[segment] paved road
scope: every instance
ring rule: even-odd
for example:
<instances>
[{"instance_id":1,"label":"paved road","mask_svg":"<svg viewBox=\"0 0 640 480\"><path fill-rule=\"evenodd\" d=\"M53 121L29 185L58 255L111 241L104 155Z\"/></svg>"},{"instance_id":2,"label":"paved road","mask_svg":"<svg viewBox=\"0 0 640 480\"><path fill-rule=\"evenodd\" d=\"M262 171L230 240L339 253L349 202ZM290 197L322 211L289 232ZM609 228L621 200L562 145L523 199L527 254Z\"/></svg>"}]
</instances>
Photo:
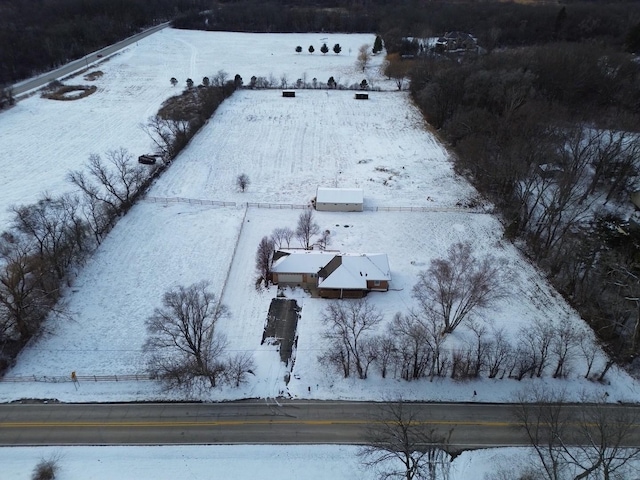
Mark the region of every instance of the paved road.
<instances>
[{"instance_id":1,"label":"paved road","mask_svg":"<svg viewBox=\"0 0 640 480\"><path fill-rule=\"evenodd\" d=\"M169 26L169 23L163 23L137 34L122 41L102 49L45 74L14 85L13 90L14 97L18 97L28 91L42 87L53 80L62 78L78 70L86 68L90 65L103 59L127 46L132 44L147 36L157 32Z\"/></svg>"},{"instance_id":2,"label":"paved road","mask_svg":"<svg viewBox=\"0 0 640 480\"><path fill-rule=\"evenodd\" d=\"M366 402L276 401L256 400L215 404L0 404L0 446L17 445L72 445L159 444L233 444L270 443L274 444L335 443L353 444L363 442L366 425L374 421L380 406ZM426 404L411 404L423 410L425 419L446 431L452 428L451 445L456 449L527 444L524 436L513 422L508 406L497 404ZM640 425L633 439L633 444L640 445ZM623 407L613 406L610 408L632 408L640 412L640 407Z\"/></svg>"}]
</instances>

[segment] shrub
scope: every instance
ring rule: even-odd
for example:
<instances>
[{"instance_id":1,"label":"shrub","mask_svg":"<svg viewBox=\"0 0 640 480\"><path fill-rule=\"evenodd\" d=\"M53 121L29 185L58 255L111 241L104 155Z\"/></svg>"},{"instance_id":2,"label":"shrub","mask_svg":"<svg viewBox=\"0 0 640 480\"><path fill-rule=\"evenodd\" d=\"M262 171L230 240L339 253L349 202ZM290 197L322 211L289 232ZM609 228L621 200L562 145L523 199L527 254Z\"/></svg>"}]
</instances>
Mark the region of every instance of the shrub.
<instances>
[{"instance_id":1,"label":"shrub","mask_svg":"<svg viewBox=\"0 0 640 480\"><path fill-rule=\"evenodd\" d=\"M32 476L32 480L54 480L59 467L58 466L58 460L54 458L49 459L43 459L38 463L34 469Z\"/></svg>"}]
</instances>

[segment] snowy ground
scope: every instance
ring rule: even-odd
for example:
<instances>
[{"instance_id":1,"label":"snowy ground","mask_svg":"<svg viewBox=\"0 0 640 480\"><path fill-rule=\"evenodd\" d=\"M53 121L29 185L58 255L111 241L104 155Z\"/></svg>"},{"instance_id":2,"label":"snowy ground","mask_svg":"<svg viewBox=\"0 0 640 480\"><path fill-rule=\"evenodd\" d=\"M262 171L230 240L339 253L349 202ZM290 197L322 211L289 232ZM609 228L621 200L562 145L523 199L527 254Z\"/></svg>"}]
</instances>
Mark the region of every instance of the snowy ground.
<instances>
[{"instance_id":1,"label":"snowy ground","mask_svg":"<svg viewBox=\"0 0 640 480\"><path fill-rule=\"evenodd\" d=\"M28 480L34 467L43 459L58 459L59 472L56 478L60 480L110 480L117 478L161 480L187 479L230 479L245 480L278 478L284 480L366 480L375 478L373 472L362 468L357 457L358 447L329 445L289 446L231 445L225 446L103 447L17 447L0 449L0 462L3 479ZM501 466L520 465L526 460L526 450L516 448L483 450L463 453L452 462L449 480L481 480Z\"/></svg>"},{"instance_id":2,"label":"snowy ground","mask_svg":"<svg viewBox=\"0 0 640 480\"><path fill-rule=\"evenodd\" d=\"M405 383L372 375L367 381L343 380L319 367L317 357L322 349L320 315L326 303L298 291L288 293L302 304L296 362L289 385L284 380L286 370L274 346L260 346L267 310L276 290L255 291L254 254L259 240L277 227L294 227L300 210L247 207L247 202L307 205L318 186L364 187L366 208L420 206L429 212L370 211L350 214L316 212L321 229L331 230L331 248L351 252L383 252L389 255L392 277L391 291L369 297L387 318L412 306L411 288L419 271L456 241L470 240L478 251L490 253L505 262L513 274L511 294L482 319L515 335L519 327L538 318L575 323L578 329L586 326L513 246L503 241L500 223L488 213L471 213L456 206L474 197L474 190L454 173L446 151L424 127L423 120L404 92L373 92L369 101L354 101L353 92L301 90L294 99L283 99L278 91L240 91L227 101L139 204L120 222L74 281L65 299L66 315L50 318L45 334L26 348L8 377L91 375L116 375L144 373L144 320L160 302L164 290L205 279L230 308L231 317L220 326L228 336L231 351L252 351L258 367L250 382L239 389L213 391L209 400L286 395L302 398L375 399L401 394L409 400L507 401L518 391L530 388L533 381L489 380L461 383L448 380ZM139 127L174 90L168 78L199 80L221 69L249 80L250 75L318 79L324 82L331 76L344 83L360 82L362 74L354 68L358 46L373 42L373 35L325 35L327 44L341 43L343 54L306 54L309 43L319 49L321 34L271 35L192 32L169 29L151 36L99 66L105 74L95 82L99 92L80 101L56 102L33 96L0 115L0 227L9 223L9 205L34 202L41 192L67 192L66 173L82 166L90 154L126 146L134 155L150 151L152 144ZM268 478L284 462L289 466L283 478L368 478L353 458L355 447L232 447L0 449L0 463L7 478L27 478L39 458L61 451L62 479L128 477L179 478ZM62 401L120 401L171 398L150 381L112 382L55 383L29 382L0 383L0 401L28 398L56 398ZM638 383L616 368L608 374L610 385L597 385L582 379L582 365L575 364L570 380L538 380L578 398L583 391L608 391L610 400L638 401ZM479 479L496 462L493 450L459 456L452 479ZM252 183L245 194L235 191L234 178L247 172ZM191 202L187 199L234 201L236 206L219 207ZM378 78L374 83L392 91L395 86ZM452 336L452 343L463 338L462 328ZM601 368L605 357L599 356L595 369ZM306 53L294 54L298 44ZM522 455L509 449L505 455Z\"/></svg>"},{"instance_id":3,"label":"snowy ground","mask_svg":"<svg viewBox=\"0 0 640 480\"><path fill-rule=\"evenodd\" d=\"M325 85L330 76L347 85L362 81L363 75L355 66L358 48L363 44L373 44L374 36L366 34L255 34L191 31L166 29L140 41L92 68L88 72L102 71L104 75L93 81L84 80L82 74L64 81L66 85L89 84L98 86L96 93L78 101L59 101L43 99L36 95L20 102L11 110L0 113L0 230L4 230L10 218L7 209L12 205L34 203L42 192L61 193L70 189L65 177L69 171L81 168L92 153L100 154L124 147L135 156L152 151L152 142L140 127L157 112L163 101L184 87L187 78L192 78L197 85L206 76L212 77L220 70L225 70L231 79L237 72L248 83L252 75L279 78L285 75L290 83L305 77L309 83L315 77ZM382 56L376 56L366 75L376 86L393 89L392 82L377 79ZM341 55L319 53L322 37L331 48L338 42L343 48ZM179 85L173 89L169 81L172 76L179 80ZM317 52L310 56L306 50L312 43ZM305 53L295 54L296 45L302 45Z\"/></svg>"},{"instance_id":4,"label":"snowy ground","mask_svg":"<svg viewBox=\"0 0 640 480\"><path fill-rule=\"evenodd\" d=\"M616 368L609 373L610 385L601 385L582 379L584 367L575 359L570 379L524 381L484 379L466 382L448 380L408 382L382 378L375 371L368 380L343 379L318 365L318 356L323 352L321 315L327 301L310 297L303 292L289 292L302 308L296 357L290 383L285 382L286 367L279 359L276 346L260 345L269 304L277 290L255 290L254 254L260 239L279 227L295 227L300 210L247 207L247 203L307 205L317 185L362 186L367 209L415 205L428 211L367 211L360 213L315 212L320 229L331 231L330 248L347 252L387 252L392 272L391 291L368 296L389 322L396 312L407 312L414 304L410 293L419 273L457 241L469 240L478 253L490 253L512 273L510 294L481 320L514 336L520 327L538 319L571 322L583 330L586 326L512 245L502 240L502 225L489 213L474 213L456 206L475 196L474 190L454 174L446 152L423 127L418 113L402 92L376 92L369 102L354 101L351 92L305 90L295 99L283 99L276 91L241 91L229 99L150 190L148 199L135 206L113 231L76 279L65 301L65 314L49 320L46 334L26 347L9 377L70 377L71 371L80 376L144 374L145 321L168 288L206 280L232 313L220 325L228 338L230 352L252 352L257 364L254 377L240 388L211 391L210 400L285 395L298 398L379 399L401 393L406 399L437 400L508 401L535 382L566 390L576 401L585 392L607 392L611 401L639 399L637 383ZM1 401L25 397L56 398L66 401L163 399L167 397L154 382L82 383L78 389L71 383L0 383ZM247 192L237 193L234 180L240 172L248 172L252 182ZM446 348L453 348L469 334L461 326L450 338ZM231 202L232 206L222 207L205 204L210 200ZM603 368L604 356L599 356L593 371Z\"/></svg>"}]
</instances>

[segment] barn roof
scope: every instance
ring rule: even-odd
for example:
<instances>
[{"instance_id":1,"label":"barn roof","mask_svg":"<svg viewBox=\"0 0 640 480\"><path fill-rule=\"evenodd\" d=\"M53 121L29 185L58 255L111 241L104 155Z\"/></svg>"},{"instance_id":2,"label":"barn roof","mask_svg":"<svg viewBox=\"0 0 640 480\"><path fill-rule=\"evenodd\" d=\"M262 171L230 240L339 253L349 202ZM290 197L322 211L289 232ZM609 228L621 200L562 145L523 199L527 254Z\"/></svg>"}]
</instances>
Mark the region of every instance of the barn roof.
<instances>
[{"instance_id":1,"label":"barn roof","mask_svg":"<svg viewBox=\"0 0 640 480\"><path fill-rule=\"evenodd\" d=\"M318 187L316 195L316 203L334 203L363 204L363 189L357 188L334 188Z\"/></svg>"}]
</instances>

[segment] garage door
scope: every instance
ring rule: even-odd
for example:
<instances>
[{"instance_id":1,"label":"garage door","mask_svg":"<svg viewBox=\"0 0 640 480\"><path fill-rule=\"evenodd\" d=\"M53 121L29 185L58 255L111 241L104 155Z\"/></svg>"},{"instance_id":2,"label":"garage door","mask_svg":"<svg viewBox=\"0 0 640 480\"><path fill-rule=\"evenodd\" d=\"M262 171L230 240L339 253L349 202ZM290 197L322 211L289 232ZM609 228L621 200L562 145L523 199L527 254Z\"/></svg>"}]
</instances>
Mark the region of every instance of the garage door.
<instances>
[{"instance_id":1,"label":"garage door","mask_svg":"<svg viewBox=\"0 0 640 480\"><path fill-rule=\"evenodd\" d=\"M278 275L278 282L281 283L302 283L303 279L303 275L301 274L285 274L281 273L279 274Z\"/></svg>"}]
</instances>

